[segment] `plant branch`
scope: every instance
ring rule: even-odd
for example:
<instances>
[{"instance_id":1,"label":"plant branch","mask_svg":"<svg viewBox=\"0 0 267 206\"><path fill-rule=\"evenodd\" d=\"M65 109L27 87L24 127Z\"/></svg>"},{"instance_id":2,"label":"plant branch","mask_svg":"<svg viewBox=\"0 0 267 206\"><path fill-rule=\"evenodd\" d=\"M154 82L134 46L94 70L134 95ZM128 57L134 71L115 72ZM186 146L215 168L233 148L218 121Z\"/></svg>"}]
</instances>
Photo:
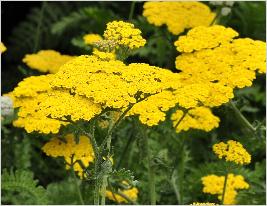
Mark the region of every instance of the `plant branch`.
<instances>
[{"instance_id":1,"label":"plant branch","mask_svg":"<svg viewBox=\"0 0 267 206\"><path fill-rule=\"evenodd\" d=\"M222 195L222 199L221 204L224 205L225 194L226 192L227 185L228 173L226 173L224 183L223 191Z\"/></svg>"},{"instance_id":2,"label":"plant branch","mask_svg":"<svg viewBox=\"0 0 267 206\"><path fill-rule=\"evenodd\" d=\"M241 122L250 130L253 132L257 131L256 130L251 124L243 115L240 111L232 101L229 102L229 103L231 107L234 111L236 115L240 121Z\"/></svg>"}]
</instances>

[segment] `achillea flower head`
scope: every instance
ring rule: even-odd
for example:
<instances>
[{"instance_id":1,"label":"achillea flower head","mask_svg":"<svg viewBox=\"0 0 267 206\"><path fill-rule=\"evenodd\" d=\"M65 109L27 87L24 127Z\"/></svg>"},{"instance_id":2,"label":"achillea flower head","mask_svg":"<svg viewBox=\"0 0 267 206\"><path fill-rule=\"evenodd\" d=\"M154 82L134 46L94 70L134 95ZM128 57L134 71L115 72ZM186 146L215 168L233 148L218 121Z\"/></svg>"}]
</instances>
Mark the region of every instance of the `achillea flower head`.
<instances>
[{"instance_id":1,"label":"achillea flower head","mask_svg":"<svg viewBox=\"0 0 267 206\"><path fill-rule=\"evenodd\" d=\"M230 173L228 175L226 188L224 200L224 204L236 204L236 200L235 199L237 195L237 190L243 189L247 189L249 188L249 184L245 181L243 176L241 175L235 175ZM223 191L225 176L219 176L215 175L211 175L205 176L201 178L203 186L203 191L204 193L208 193L214 195L218 195L218 199L221 200Z\"/></svg>"},{"instance_id":2,"label":"achillea flower head","mask_svg":"<svg viewBox=\"0 0 267 206\"><path fill-rule=\"evenodd\" d=\"M222 44L230 42L233 38L238 36L239 34L234 30L230 28L225 28L224 26L216 25L212 25L214 26L207 27L203 26L199 26L192 29L184 36L180 36L176 42L174 43L177 48L178 52L184 52L189 53L194 51L198 51L204 49L209 49L217 47Z\"/></svg>"},{"instance_id":3,"label":"achillea flower head","mask_svg":"<svg viewBox=\"0 0 267 206\"><path fill-rule=\"evenodd\" d=\"M4 53L7 49L3 43L1 41L0 43L0 53Z\"/></svg>"},{"instance_id":4,"label":"achillea flower head","mask_svg":"<svg viewBox=\"0 0 267 206\"><path fill-rule=\"evenodd\" d=\"M228 143L221 142L213 145L213 151L220 159L225 158L226 161L234 162L234 163L243 165L244 164L249 164L251 161L251 156L246 150L241 143L237 142L233 140L230 140L226 142Z\"/></svg>"},{"instance_id":5,"label":"achillea flower head","mask_svg":"<svg viewBox=\"0 0 267 206\"><path fill-rule=\"evenodd\" d=\"M131 49L136 49L145 45L146 41L146 40L142 38L140 30L135 28L133 24L121 21L115 21L107 23L107 27L105 31L104 32L104 36L105 40L110 40L116 42L117 45L127 47Z\"/></svg>"},{"instance_id":6,"label":"achillea flower head","mask_svg":"<svg viewBox=\"0 0 267 206\"><path fill-rule=\"evenodd\" d=\"M241 88L252 85L252 81L256 78L256 70L260 73L266 73L266 51L265 47L266 43L261 41L257 41L247 38L233 39L238 35L234 30L217 25L209 27L197 27L188 32L188 35L180 37L176 44L178 50L184 52L176 58L176 68L181 71L180 74L185 84L205 84L212 91L209 99L204 102L202 100L203 105L211 107L218 106L229 101L229 99L234 98L233 91L234 88Z\"/></svg>"},{"instance_id":7,"label":"achillea flower head","mask_svg":"<svg viewBox=\"0 0 267 206\"><path fill-rule=\"evenodd\" d=\"M139 192L137 188L136 187L132 187L132 188L122 190L120 189L118 190L129 198L134 201L136 201L138 197L138 192ZM111 200L119 203L128 203L128 199L127 201L125 198L118 194L113 194L112 191L107 190L106 193L106 197ZM127 187L128 185L128 183L127 183L123 181L123 185L124 183Z\"/></svg>"},{"instance_id":8,"label":"achillea flower head","mask_svg":"<svg viewBox=\"0 0 267 206\"><path fill-rule=\"evenodd\" d=\"M64 157L64 158L66 162L66 170L71 169L71 164L73 164L73 168L78 174L80 178L86 177L85 176L83 169L77 161L80 160L86 168L87 167L88 167L90 163L94 161L94 154L92 146L90 142L89 137L84 136L80 136L79 138L79 142L77 143L75 142L75 138L73 134L69 134L64 137L64 141L58 138L54 138L52 139L43 146L42 149L46 154L47 155L53 157Z\"/></svg>"},{"instance_id":9,"label":"achillea flower head","mask_svg":"<svg viewBox=\"0 0 267 206\"><path fill-rule=\"evenodd\" d=\"M95 43L102 40L103 38L98 34L88 34L83 36L83 41L84 39L85 44L89 45L93 45Z\"/></svg>"},{"instance_id":10,"label":"achillea flower head","mask_svg":"<svg viewBox=\"0 0 267 206\"><path fill-rule=\"evenodd\" d=\"M63 64L64 64L75 57L67 55L63 55L56 51L52 50L42 50L34 54L28 54L23 58L23 62L32 69L39 70L37 71L43 72L56 73Z\"/></svg>"},{"instance_id":11,"label":"achillea flower head","mask_svg":"<svg viewBox=\"0 0 267 206\"><path fill-rule=\"evenodd\" d=\"M177 133L181 131L186 131L190 129L197 129L206 131L210 131L214 128L218 127L220 119L217 116L213 115L210 109L205 107L195 107L197 108L190 109L188 112L181 121L180 120L183 116L185 111L179 110L172 114L171 119L173 123L174 128L178 122L179 120L180 122L178 126L175 128Z\"/></svg>"},{"instance_id":12,"label":"achillea flower head","mask_svg":"<svg viewBox=\"0 0 267 206\"><path fill-rule=\"evenodd\" d=\"M211 12L210 8L206 5L200 2L145 2L144 7L143 16L145 16L150 24L154 24L156 26L161 26L166 24L169 31L174 34L177 35L181 33L186 29L193 28L197 26L206 26L210 25L215 17L215 13Z\"/></svg>"}]
</instances>

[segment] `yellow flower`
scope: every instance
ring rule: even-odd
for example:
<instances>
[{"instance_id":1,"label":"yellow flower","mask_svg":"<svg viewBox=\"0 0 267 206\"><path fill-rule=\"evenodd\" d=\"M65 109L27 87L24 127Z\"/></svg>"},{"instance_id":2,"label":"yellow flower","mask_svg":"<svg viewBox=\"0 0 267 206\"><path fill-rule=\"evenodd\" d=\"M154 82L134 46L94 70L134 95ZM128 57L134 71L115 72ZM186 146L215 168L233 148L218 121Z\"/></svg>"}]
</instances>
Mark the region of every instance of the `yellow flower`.
<instances>
[{"instance_id":1,"label":"yellow flower","mask_svg":"<svg viewBox=\"0 0 267 206\"><path fill-rule=\"evenodd\" d=\"M84 39L85 44L92 45L96 42L97 42L103 39L99 34L88 34L83 36L83 41Z\"/></svg>"},{"instance_id":2,"label":"yellow flower","mask_svg":"<svg viewBox=\"0 0 267 206\"><path fill-rule=\"evenodd\" d=\"M90 163L94 161L94 154L92 146L90 142L89 137L83 136L78 137L79 141L78 143L75 142L75 138L73 134L67 134L63 139L55 138L52 139L43 146L42 149L46 154L47 155L53 157L64 157L64 158L66 162L66 169L71 169L71 164L73 164L73 168L78 174L80 178L86 177L85 176L83 169L77 161L80 160L86 168L87 167L88 167Z\"/></svg>"},{"instance_id":3,"label":"yellow flower","mask_svg":"<svg viewBox=\"0 0 267 206\"><path fill-rule=\"evenodd\" d=\"M196 27L192 29L188 32L186 36L180 36L178 40L175 42L175 46L176 46L178 51L181 52L187 52L198 51L202 49L214 48L220 45L221 44L227 43L239 34L234 30L230 28L226 28L223 26L218 25L214 25L214 26L207 27L203 26Z\"/></svg>"},{"instance_id":4,"label":"yellow flower","mask_svg":"<svg viewBox=\"0 0 267 206\"><path fill-rule=\"evenodd\" d=\"M138 197L138 192L139 192L137 188L136 187L132 187L132 188L121 190L119 188L119 192L120 192L126 196L133 201L136 201ZM106 193L106 197L111 200L114 201L118 202L119 203L124 203L122 202L128 203L128 199L127 201L125 198L118 194L112 193L112 191L107 190ZM124 180L123 183L126 187L129 186Z\"/></svg>"},{"instance_id":5,"label":"yellow flower","mask_svg":"<svg viewBox=\"0 0 267 206\"><path fill-rule=\"evenodd\" d=\"M74 58L73 56L65 55L60 54L60 53L53 50L42 50L35 54L28 54L23 58L23 62L25 63L32 69L39 70L37 71L43 72L56 73L63 64Z\"/></svg>"},{"instance_id":6,"label":"yellow flower","mask_svg":"<svg viewBox=\"0 0 267 206\"><path fill-rule=\"evenodd\" d=\"M235 175L230 173L229 175L228 173L226 188L224 200L224 204L236 204L236 203L235 199L237 194L237 190L243 189L247 189L249 188L249 184L245 181L243 176L241 175ZM225 176L219 176L215 175L211 175L205 176L201 178L203 186L203 191L204 193L208 193L214 195L218 195L218 199L221 200L223 191Z\"/></svg>"},{"instance_id":7,"label":"yellow flower","mask_svg":"<svg viewBox=\"0 0 267 206\"><path fill-rule=\"evenodd\" d=\"M186 29L192 28L198 26L206 26L210 25L215 17L215 13L211 12L210 8L204 4L200 2L145 2L144 7L143 16L145 16L150 24L154 24L156 26L161 26L165 24L167 25L169 31L174 34L177 35L181 33Z\"/></svg>"},{"instance_id":8,"label":"yellow flower","mask_svg":"<svg viewBox=\"0 0 267 206\"><path fill-rule=\"evenodd\" d=\"M206 83L212 85L219 85L219 90L225 89L229 90L225 96L229 99L233 97L231 90L232 90L236 87L241 88L252 85L252 81L256 78L255 72L257 69L260 73L264 73L266 69L266 55L265 42L252 40L247 38L233 39L237 34L234 30L217 25L210 27L198 27L193 29L185 36L180 37L178 41L175 43L179 51L188 52L192 53L183 53L176 58L176 68L183 72L179 73L183 76L185 82L192 83ZM216 90L212 96L219 94ZM220 100L220 97L215 97L219 100ZM224 101L219 104L225 103Z\"/></svg>"},{"instance_id":9,"label":"yellow flower","mask_svg":"<svg viewBox=\"0 0 267 206\"><path fill-rule=\"evenodd\" d=\"M106 30L104 32L104 37L106 40L110 40L116 42L117 45L127 47L131 49L134 49L145 46L146 40L142 38L140 30L135 28L133 24L121 21L108 22Z\"/></svg>"},{"instance_id":10,"label":"yellow flower","mask_svg":"<svg viewBox=\"0 0 267 206\"><path fill-rule=\"evenodd\" d=\"M3 43L1 41L0 43L0 53L4 53L7 49Z\"/></svg>"},{"instance_id":11,"label":"yellow flower","mask_svg":"<svg viewBox=\"0 0 267 206\"><path fill-rule=\"evenodd\" d=\"M219 126L219 118L212 114L211 110L209 108L203 107L195 107L197 108L190 109L187 114L186 114L182 120L181 119L185 113L181 110L177 110L174 114L173 112L171 119L173 120L173 126L175 127L179 121L181 121L180 122L176 128L176 132L185 131L189 130L190 128L203 130L208 132L215 128Z\"/></svg>"},{"instance_id":12,"label":"yellow flower","mask_svg":"<svg viewBox=\"0 0 267 206\"><path fill-rule=\"evenodd\" d=\"M228 142L227 140L227 144L223 142L218 143L213 145L213 151L220 159L225 158L226 162L227 161L235 162L237 164L241 164L241 165L245 164L249 164L251 161L251 156L246 150L241 143L237 142L233 140L229 140Z\"/></svg>"}]
</instances>

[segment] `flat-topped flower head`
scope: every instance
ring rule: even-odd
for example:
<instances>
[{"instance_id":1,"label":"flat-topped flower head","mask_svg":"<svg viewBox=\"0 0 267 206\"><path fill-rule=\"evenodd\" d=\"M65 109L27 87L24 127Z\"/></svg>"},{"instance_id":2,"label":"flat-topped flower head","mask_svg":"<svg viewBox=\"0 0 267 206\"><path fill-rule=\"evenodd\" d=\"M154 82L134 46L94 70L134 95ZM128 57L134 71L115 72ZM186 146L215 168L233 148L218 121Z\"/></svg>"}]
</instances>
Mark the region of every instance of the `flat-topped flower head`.
<instances>
[{"instance_id":1,"label":"flat-topped flower head","mask_svg":"<svg viewBox=\"0 0 267 206\"><path fill-rule=\"evenodd\" d=\"M74 58L73 56L65 55L63 55L56 51L52 50L42 50L34 54L25 54L27 55L23 58L23 62L32 69L39 70L37 71L43 72L56 73L62 65Z\"/></svg>"},{"instance_id":2,"label":"flat-topped flower head","mask_svg":"<svg viewBox=\"0 0 267 206\"><path fill-rule=\"evenodd\" d=\"M134 24L129 23L122 21L115 21L107 23L107 27L103 35L106 40L111 40L115 42L119 46L127 47L131 49L136 49L144 46L146 42L146 40L142 38L140 30L134 27Z\"/></svg>"},{"instance_id":3,"label":"flat-topped flower head","mask_svg":"<svg viewBox=\"0 0 267 206\"><path fill-rule=\"evenodd\" d=\"M249 184L245 181L243 176L241 175L235 175L230 173L227 178L227 182L224 200L224 204L236 204L237 189L238 190L243 189L247 189L249 188ZM221 200L222 198L223 190L224 186L225 176L219 176L212 174L213 175L208 175L201 178L201 179L203 186L203 192L206 193L214 195L218 195L218 199Z\"/></svg>"},{"instance_id":4,"label":"flat-topped flower head","mask_svg":"<svg viewBox=\"0 0 267 206\"><path fill-rule=\"evenodd\" d=\"M184 36L180 36L178 40L175 42L175 46L176 46L178 51L181 52L189 52L198 51L202 49L209 49L214 48L222 44L230 42L233 38L238 36L238 33L234 30L230 28L226 28L223 26L218 25L214 25L209 27L202 26L196 27L192 29Z\"/></svg>"},{"instance_id":5,"label":"flat-topped flower head","mask_svg":"<svg viewBox=\"0 0 267 206\"><path fill-rule=\"evenodd\" d=\"M87 34L83 36L83 41L84 39L85 44L90 45L95 45L93 44L103 39L101 35L97 34Z\"/></svg>"},{"instance_id":6,"label":"flat-topped flower head","mask_svg":"<svg viewBox=\"0 0 267 206\"><path fill-rule=\"evenodd\" d=\"M81 179L85 176L83 169L77 161L80 160L86 168L87 167L88 167L90 163L94 161L94 154L92 146L89 137L83 136L78 137L79 141L80 142L76 143L75 138L73 134L68 134L62 139L58 138L54 138L52 139L43 146L42 149L46 154L47 155L53 157L64 157L66 164L66 169L71 169L72 165L75 172L76 171Z\"/></svg>"},{"instance_id":7,"label":"flat-topped flower head","mask_svg":"<svg viewBox=\"0 0 267 206\"><path fill-rule=\"evenodd\" d=\"M226 142L228 143L221 142L213 145L213 151L220 159L224 159L223 158L227 161L232 162L243 165L244 164L249 164L251 161L251 156L246 150L241 143L237 142L233 140L230 140Z\"/></svg>"},{"instance_id":8,"label":"flat-topped flower head","mask_svg":"<svg viewBox=\"0 0 267 206\"><path fill-rule=\"evenodd\" d=\"M150 24L154 24L156 26L161 26L165 24L170 32L176 35L180 34L186 29L193 28L197 26L207 26L211 24L215 17L215 13L211 12L210 8L206 5L200 2L145 2L144 7L143 16L145 16Z\"/></svg>"}]
</instances>

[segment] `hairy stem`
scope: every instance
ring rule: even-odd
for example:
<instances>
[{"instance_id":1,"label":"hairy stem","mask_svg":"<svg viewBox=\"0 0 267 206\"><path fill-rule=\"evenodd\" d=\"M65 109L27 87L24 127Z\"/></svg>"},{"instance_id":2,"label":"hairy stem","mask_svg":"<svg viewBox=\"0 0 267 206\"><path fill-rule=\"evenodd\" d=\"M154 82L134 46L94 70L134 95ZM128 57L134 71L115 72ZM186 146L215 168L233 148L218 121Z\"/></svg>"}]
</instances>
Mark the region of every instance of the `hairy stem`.
<instances>
[{"instance_id":1,"label":"hairy stem","mask_svg":"<svg viewBox=\"0 0 267 206\"><path fill-rule=\"evenodd\" d=\"M243 115L232 101L229 102L232 109L234 110L235 114L241 123L247 127L250 131L255 132L256 130L251 124Z\"/></svg>"},{"instance_id":2,"label":"hairy stem","mask_svg":"<svg viewBox=\"0 0 267 206\"><path fill-rule=\"evenodd\" d=\"M221 204L224 205L225 194L227 186L228 173L226 173L224 183L223 191L222 195L222 199Z\"/></svg>"}]
</instances>

